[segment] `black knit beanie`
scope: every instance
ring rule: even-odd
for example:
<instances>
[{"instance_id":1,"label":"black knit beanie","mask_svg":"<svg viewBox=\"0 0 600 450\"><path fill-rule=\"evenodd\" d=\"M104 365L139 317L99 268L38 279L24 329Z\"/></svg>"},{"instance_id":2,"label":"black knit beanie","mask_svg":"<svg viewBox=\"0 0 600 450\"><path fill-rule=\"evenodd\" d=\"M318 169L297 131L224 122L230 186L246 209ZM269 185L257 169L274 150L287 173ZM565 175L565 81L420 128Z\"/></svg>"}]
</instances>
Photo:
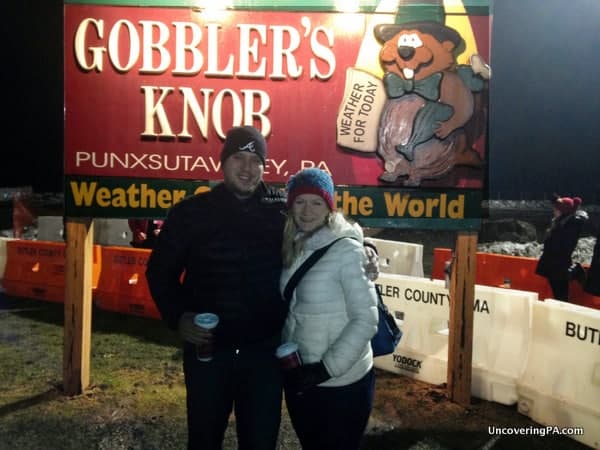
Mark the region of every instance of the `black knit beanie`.
<instances>
[{"instance_id":1,"label":"black knit beanie","mask_svg":"<svg viewBox=\"0 0 600 450\"><path fill-rule=\"evenodd\" d=\"M230 129L227 133L226 137L220 157L221 163L223 164L227 158L235 153L242 151L246 151L257 154L261 159L264 165L265 164L267 149L266 141L258 130L251 126L237 126Z\"/></svg>"}]
</instances>

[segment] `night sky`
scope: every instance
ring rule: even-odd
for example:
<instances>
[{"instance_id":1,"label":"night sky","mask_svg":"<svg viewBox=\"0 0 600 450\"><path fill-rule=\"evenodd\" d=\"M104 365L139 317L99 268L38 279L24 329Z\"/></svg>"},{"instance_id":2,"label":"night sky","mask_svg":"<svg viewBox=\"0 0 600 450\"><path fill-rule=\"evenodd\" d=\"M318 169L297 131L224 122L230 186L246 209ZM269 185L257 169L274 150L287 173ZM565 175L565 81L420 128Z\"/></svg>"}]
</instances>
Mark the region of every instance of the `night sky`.
<instances>
[{"instance_id":1,"label":"night sky","mask_svg":"<svg viewBox=\"0 0 600 450\"><path fill-rule=\"evenodd\" d=\"M553 191L563 195L581 195L586 203L600 204L600 126L600 90L598 80L600 65L600 31L600 0L497 0L494 9L492 41L492 61L490 141L490 197L508 199L548 198Z\"/></svg>"},{"instance_id":2,"label":"night sky","mask_svg":"<svg viewBox=\"0 0 600 450\"><path fill-rule=\"evenodd\" d=\"M3 55L2 74L3 98L6 106L3 110L4 126L3 162L0 168L0 187L32 186L35 192L62 192L63 182L63 98L62 19L63 9L62 2L54 0L24 0L4 3L7 10L2 28Z\"/></svg>"},{"instance_id":3,"label":"night sky","mask_svg":"<svg viewBox=\"0 0 600 450\"><path fill-rule=\"evenodd\" d=\"M600 203L600 146L599 141L600 91L598 87L600 36L600 0L496 0L492 5L493 17L491 63L493 74L490 95L489 197L507 199L547 199L554 191L564 195L581 195L586 203ZM6 2L7 14L1 31L4 43L2 72L4 108L4 156L0 171L0 187L32 186L35 192L61 192L63 187L63 110L62 3L54 0Z\"/></svg>"}]
</instances>

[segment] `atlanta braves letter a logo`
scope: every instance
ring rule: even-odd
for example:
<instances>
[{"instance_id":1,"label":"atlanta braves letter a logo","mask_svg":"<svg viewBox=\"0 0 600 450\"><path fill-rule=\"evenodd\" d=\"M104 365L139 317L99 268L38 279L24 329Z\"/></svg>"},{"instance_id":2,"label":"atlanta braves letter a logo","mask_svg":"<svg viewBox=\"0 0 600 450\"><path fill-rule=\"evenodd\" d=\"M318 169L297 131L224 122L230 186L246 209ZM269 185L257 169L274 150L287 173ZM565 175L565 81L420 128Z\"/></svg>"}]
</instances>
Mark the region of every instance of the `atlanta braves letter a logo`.
<instances>
[{"instance_id":1,"label":"atlanta braves letter a logo","mask_svg":"<svg viewBox=\"0 0 600 450\"><path fill-rule=\"evenodd\" d=\"M255 141L250 141L249 143L243 146L239 147L239 150L242 151L248 151L254 153L256 153L255 145Z\"/></svg>"}]
</instances>

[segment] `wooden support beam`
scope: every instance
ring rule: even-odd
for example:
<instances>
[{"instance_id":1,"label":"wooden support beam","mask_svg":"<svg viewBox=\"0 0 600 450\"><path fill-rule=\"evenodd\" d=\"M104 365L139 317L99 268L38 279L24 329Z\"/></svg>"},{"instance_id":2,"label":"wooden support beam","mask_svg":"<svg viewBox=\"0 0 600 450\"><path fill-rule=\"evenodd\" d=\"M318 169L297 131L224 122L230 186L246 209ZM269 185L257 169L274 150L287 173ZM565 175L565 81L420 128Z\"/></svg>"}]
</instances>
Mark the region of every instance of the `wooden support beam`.
<instances>
[{"instance_id":1,"label":"wooden support beam","mask_svg":"<svg viewBox=\"0 0 600 450\"><path fill-rule=\"evenodd\" d=\"M90 373L91 327L92 303L93 245L93 222L91 218L68 218L65 225L66 239L65 292L64 313L63 378L63 386L65 394L70 396L80 394L89 387Z\"/></svg>"},{"instance_id":2,"label":"wooden support beam","mask_svg":"<svg viewBox=\"0 0 600 450\"><path fill-rule=\"evenodd\" d=\"M474 284L476 272L476 258L477 232L458 232L452 267L450 290L449 341L448 352L448 364L447 373L448 395L451 400L461 405L470 406L471 394L472 357L473 325L474 291Z\"/></svg>"}]
</instances>

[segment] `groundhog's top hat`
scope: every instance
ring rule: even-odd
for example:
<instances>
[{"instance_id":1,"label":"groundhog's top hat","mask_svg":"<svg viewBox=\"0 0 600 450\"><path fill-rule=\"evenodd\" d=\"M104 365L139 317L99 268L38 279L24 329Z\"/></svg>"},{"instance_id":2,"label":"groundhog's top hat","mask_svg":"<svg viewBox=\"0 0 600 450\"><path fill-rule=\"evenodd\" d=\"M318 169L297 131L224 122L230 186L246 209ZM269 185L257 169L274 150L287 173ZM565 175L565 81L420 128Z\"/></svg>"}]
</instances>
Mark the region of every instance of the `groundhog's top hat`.
<instances>
[{"instance_id":1,"label":"groundhog's top hat","mask_svg":"<svg viewBox=\"0 0 600 450\"><path fill-rule=\"evenodd\" d=\"M382 43L388 41L399 32L405 30L414 29L433 36L440 42L449 41L455 45L454 54L460 54L464 49L464 41L457 31L444 25L445 15L443 6L431 5L425 5L421 4L401 4L396 13L394 24L379 24L374 27L374 33L376 38Z\"/></svg>"}]
</instances>

